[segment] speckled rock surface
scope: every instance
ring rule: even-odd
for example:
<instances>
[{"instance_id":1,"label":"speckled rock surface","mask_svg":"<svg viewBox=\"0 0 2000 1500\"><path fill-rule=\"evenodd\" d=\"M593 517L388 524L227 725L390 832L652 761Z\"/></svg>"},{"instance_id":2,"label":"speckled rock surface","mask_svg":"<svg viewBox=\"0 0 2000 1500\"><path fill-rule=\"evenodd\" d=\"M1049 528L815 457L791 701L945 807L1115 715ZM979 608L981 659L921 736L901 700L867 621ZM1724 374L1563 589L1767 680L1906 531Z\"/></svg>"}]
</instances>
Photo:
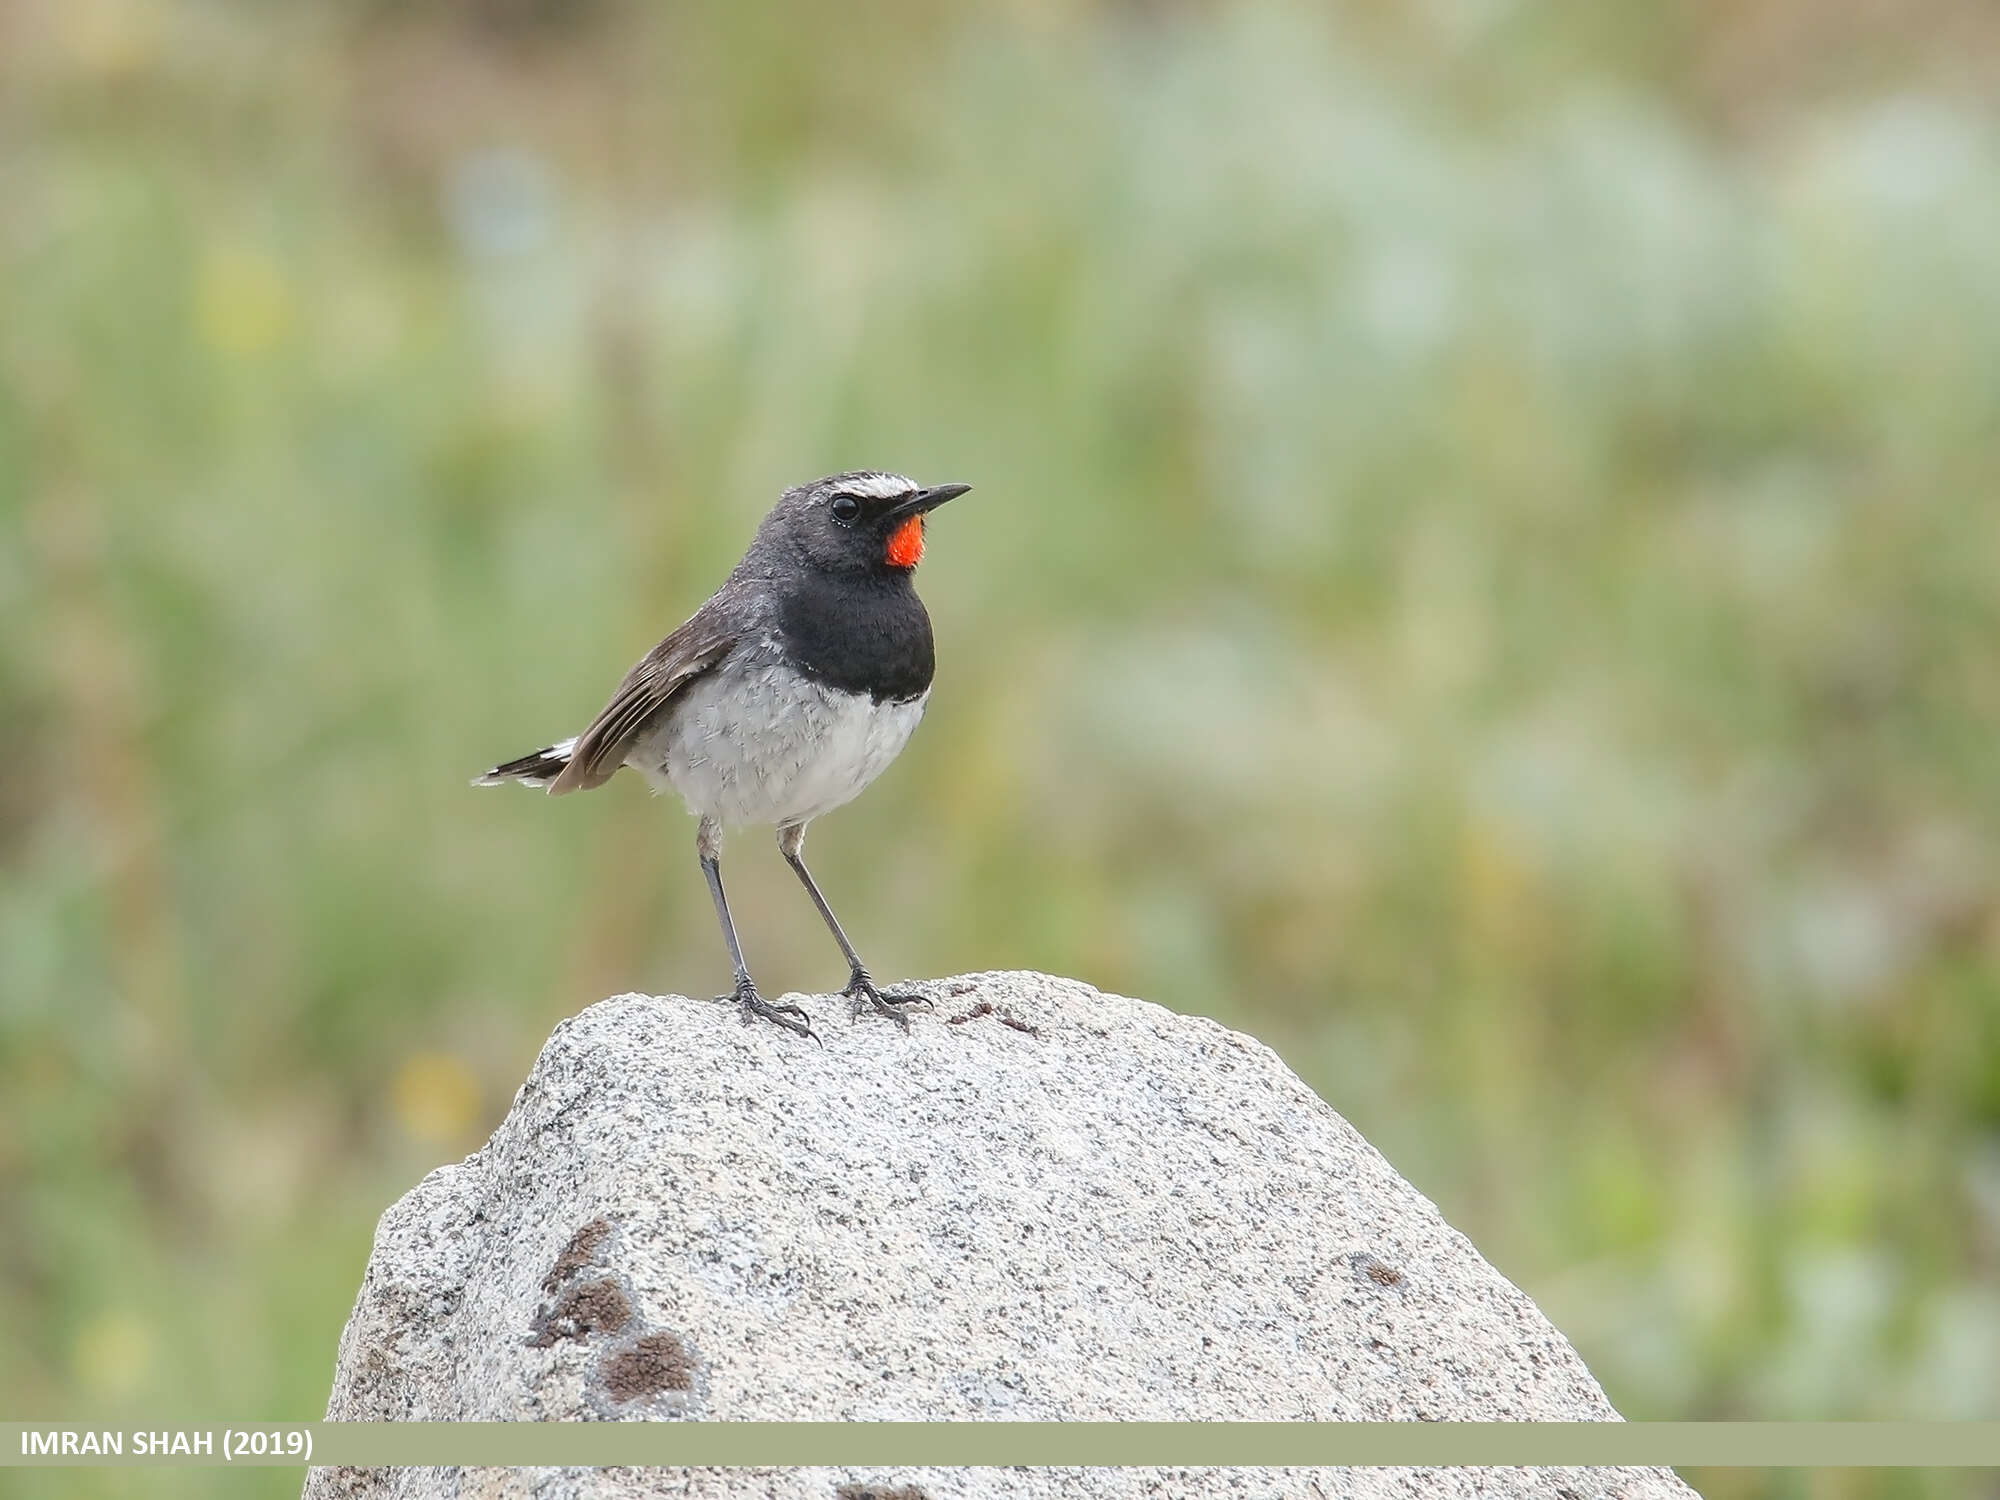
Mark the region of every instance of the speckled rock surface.
<instances>
[{"instance_id":1,"label":"speckled rock surface","mask_svg":"<svg viewBox=\"0 0 2000 1500\"><path fill-rule=\"evenodd\" d=\"M811 997L824 1048L703 1001L623 995L558 1026L500 1128L474 1156L432 1173L383 1216L358 1302L341 1342L329 1420L673 1419L958 1420L1618 1419L1573 1348L1384 1159L1262 1045L1209 1021L1034 973L994 973L929 984L937 1009L904 1031ZM794 1470L315 1470L307 1495L772 1495L833 1499L912 1486L929 1500L995 1495L1689 1494L1666 1470Z\"/></svg>"},{"instance_id":2,"label":"speckled rock surface","mask_svg":"<svg viewBox=\"0 0 2000 1500\"><path fill-rule=\"evenodd\" d=\"M557 1469L421 1469L318 1471L307 1495L368 1497L383 1500L708 1500L713 1497L771 1500L1191 1500L1552 1500L1694 1500L1694 1494L1668 1470L1637 1468L1454 1468L1418 1467L1314 1468L960 1468L843 1469L799 1468ZM339 1475L342 1487L317 1487L319 1475Z\"/></svg>"}]
</instances>

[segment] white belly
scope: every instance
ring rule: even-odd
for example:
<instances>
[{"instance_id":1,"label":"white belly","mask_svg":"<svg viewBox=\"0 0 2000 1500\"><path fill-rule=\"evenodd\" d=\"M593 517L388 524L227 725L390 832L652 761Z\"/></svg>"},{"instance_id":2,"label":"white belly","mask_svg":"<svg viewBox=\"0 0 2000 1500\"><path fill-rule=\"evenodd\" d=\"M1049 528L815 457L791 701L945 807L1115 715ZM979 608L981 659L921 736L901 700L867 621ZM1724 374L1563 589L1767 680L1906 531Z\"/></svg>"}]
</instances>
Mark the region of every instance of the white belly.
<instances>
[{"instance_id":1,"label":"white belly","mask_svg":"<svg viewBox=\"0 0 2000 1500\"><path fill-rule=\"evenodd\" d=\"M737 826L803 823L849 802L879 776L902 750L923 714L929 693L907 702L875 703L869 696L828 689L774 664L742 673L717 672L688 686L663 727L635 742L625 759L660 791L671 785L694 814Z\"/></svg>"}]
</instances>

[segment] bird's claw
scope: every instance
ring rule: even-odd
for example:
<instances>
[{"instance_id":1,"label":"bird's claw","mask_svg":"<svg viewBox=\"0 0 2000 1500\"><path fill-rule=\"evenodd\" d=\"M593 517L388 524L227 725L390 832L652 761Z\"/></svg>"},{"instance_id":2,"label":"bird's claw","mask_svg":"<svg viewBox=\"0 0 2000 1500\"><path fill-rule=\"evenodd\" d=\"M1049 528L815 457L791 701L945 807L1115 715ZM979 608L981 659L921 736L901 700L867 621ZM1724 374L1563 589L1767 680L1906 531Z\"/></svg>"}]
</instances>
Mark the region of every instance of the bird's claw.
<instances>
[{"instance_id":1,"label":"bird's claw","mask_svg":"<svg viewBox=\"0 0 2000 1500\"><path fill-rule=\"evenodd\" d=\"M922 1006L934 1012L935 1007L928 997L918 993L880 992L865 970L855 970L841 993L853 1002L852 1015L858 1017L869 1011L888 1017L907 1031L909 1024L908 1015L902 1007Z\"/></svg>"},{"instance_id":2,"label":"bird's claw","mask_svg":"<svg viewBox=\"0 0 2000 1500\"><path fill-rule=\"evenodd\" d=\"M763 999L752 983L746 979L739 982L732 996L719 998L732 999L741 1007L746 1023L754 1016L770 1022L796 1034L812 1039L819 1044L821 1040L811 1027L809 1014L796 1004L774 1004Z\"/></svg>"}]
</instances>

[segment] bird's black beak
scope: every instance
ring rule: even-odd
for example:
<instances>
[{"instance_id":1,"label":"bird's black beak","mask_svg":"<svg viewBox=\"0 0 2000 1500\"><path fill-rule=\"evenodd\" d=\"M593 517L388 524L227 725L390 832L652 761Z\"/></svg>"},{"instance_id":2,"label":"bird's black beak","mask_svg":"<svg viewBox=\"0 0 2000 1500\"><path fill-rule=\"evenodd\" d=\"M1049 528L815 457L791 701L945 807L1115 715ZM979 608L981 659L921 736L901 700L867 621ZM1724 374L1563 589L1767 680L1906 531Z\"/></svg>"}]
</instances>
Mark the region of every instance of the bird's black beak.
<instances>
[{"instance_id":1,"label":"bird's black beak","mask_svg":"<svg viewBox=\"0 0 2000 1500\"><path fill-rule=\"evenodd\" d=\"M914 515L922 515L969 491L971 486L964 484L946 484L923 489L900 503L889 512L886 519L900 521Z\"/></svg>"}]
</instances>

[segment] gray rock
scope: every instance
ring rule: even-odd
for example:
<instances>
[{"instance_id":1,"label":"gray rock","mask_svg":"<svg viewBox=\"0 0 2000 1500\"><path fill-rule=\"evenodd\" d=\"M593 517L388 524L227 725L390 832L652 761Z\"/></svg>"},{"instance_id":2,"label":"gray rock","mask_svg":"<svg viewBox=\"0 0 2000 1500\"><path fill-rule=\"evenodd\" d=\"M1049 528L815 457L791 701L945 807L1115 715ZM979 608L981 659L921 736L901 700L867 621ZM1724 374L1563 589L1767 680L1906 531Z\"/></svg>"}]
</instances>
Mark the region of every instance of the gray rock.
<instances>
[{"instance_id":1,"label":"gray rock","mask_svg":"<svg viewBox=\"0 0 2000 1500\"><path fill-rule=\"evenodd\" d=\"M1206 1020L1035 973L994 973L929 984L937 1009L902 1032L833 998L808 999L824 1048L702 1001L623 995L558 1026L505 1119L481 1152L431 1174L386 1213L340 1352L328 1420L1619 1420L1573 1348L1367 1142L1260 1044ZM307 1496L701 1495L989 1497L1598 1495L1683 1497L1691 1493L1666 1469L970 1469L314 1470Z\"/></svg>"}]
</instances>

